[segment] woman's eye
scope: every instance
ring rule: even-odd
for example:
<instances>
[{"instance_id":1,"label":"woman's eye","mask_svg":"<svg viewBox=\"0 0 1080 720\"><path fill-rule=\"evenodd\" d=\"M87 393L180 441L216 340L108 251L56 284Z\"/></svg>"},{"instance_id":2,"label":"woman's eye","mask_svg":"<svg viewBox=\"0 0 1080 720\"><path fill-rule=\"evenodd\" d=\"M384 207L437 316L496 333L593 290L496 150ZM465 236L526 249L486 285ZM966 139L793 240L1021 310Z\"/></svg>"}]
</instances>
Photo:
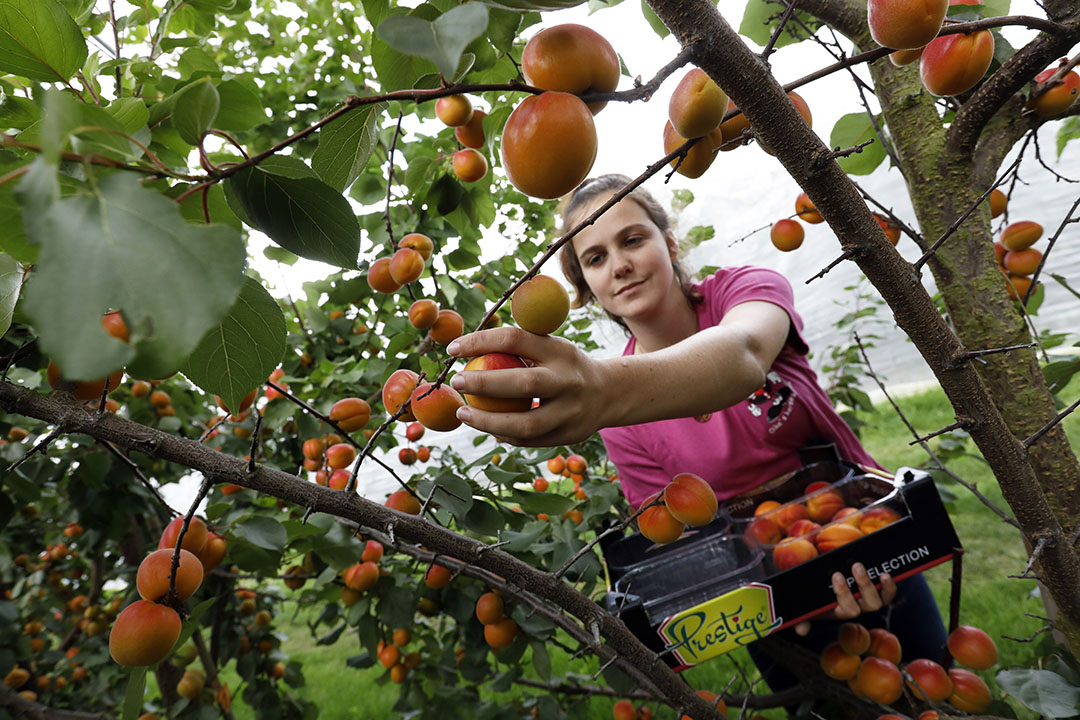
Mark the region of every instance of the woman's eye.
<instances>
[{"instance_id":1,"label":"woman's eye","mask_svg":"<svg viewBox=\"0 0 1080 720\"><path fill-rule=\"evenodd\" d=\"M594 266L598 264L602 258L602 256L598 254L590 255L586 260L586 265L590 266Z\"/></svg>"},{"instance_id":2,"label":"woman's eye","mask_svg":"<svg viewBox=\"0 0 1080 720\"><path fill-rule=\"evenodd\" d=\"M625 241L627 245L640 243L643 239L639 236L629 236Z\"/></svg>"}]
</instances>

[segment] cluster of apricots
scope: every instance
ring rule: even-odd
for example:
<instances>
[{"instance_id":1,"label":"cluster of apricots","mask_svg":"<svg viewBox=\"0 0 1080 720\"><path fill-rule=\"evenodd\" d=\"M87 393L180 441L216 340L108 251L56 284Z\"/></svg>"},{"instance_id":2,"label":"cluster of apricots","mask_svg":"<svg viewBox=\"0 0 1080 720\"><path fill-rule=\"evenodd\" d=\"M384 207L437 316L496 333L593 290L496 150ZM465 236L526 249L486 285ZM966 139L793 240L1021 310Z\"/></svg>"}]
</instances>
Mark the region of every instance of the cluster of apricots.
<instances>
[{"instance_id":1,"label":"cluster of apricots","mask_svg":"<svg viewBox=\"0 0 1080 720\"><path fill-rule=\"evenodd\" d=\"M454 153L452 157L452 168L454 173L461 181L469 183L476 182L488 173L488 161L479 150L484 144L485 138L482 123L485 113L474 109L468 97L459 93L440 98L436 103L435 113L446 126L455 128L455 136L465 148Z\"/></svg>"},{"instance_id":2,"label":"cluster of apricots","mask_svg":"<svg viewBox=\"0 0 1080 720\"><path fill-rule=\"evenodd\" d=\"M577 187L590 171L596 156L598 140L593 117L607 103L599 101L587 104L577 96L616 90L620 73L619 58L608 41L590 28L576 24L562 24L542 30L530 39L523 50L521 66L527 84L544 92L526 97L514 108L503 129L501 151L502 164L509 180L516 188L527 195L544 199L559 198Z\"/></svg>"},{"instance_id":3,"label":"cluster of apricots","mask_svg":"<svg viewBox=\"0 0 1080 720\"><path fill-rule=\"evenodd\" d=\"M491 591L481 595L478 599L475 608L475 615L484 627L484 637L489 646L495 649L503 648L511 644L516 634L517 628L516 622L505 615L503 599L497 591Z\"/></svg>"},{"instance_id":4,"label":"cluster of apricots","mask_svg":"<svg viewBox=\"0 0 1080 720\"><path fill-rule=\"evenodd\" d=\"M226 540L208 529L201 519L193 518L180 544L180 556L175 575L175 593L170 591L173 556L184 519L178 516L167 526L160 539L158 549L145 558L137 571L136 586L141 598L126 607L115 620L109 636L110 654L117 663L127 666L148 666L161 661L172 650L181 631L181 618L173 606L190 598L201 584L204 576L220 564L226 552Z\"/></svg>"},{"instance_id":5,"label":"cluster of apricots","mask_svg":"<svg viewBox=\"0 0 1080 720\"><path fill-rule=\"evenodd\" d=\"M824 482L815 482L806 487L806 495L803 499L782 504L773 500L761 502L754 511L754 518L746 527L745 534L772 551L772 562L777 571L785 570L865 536L899 520L901 516L894 510L884 505L872 506L862 510L848 506L841 493Z\"/></svg>"},{"instance_id":6,"label":"cluster of apricots","mask_svg":"<svg viewBox=\"0 0 1080 720\"><path fill-rule=\"evenodd\" d=\"M60 368L55 362L50 362L46 373L48 382L53 389L68 392L78 400L85 401L99 401L105 392L111 393L119 387L123 377L123 368L117 370L107 377L95 380L85 381L70 381L65 379ZM102 319L102 326L109 335L124 343L130 343L130 332L120 312L114 310L105 314Z\"/></svg>"},{"instance_id":7,"label":"cluster of apricots","mask_svg":"<svg viewBox=\"0 0 1080 720\"><path fill-rule=\"evenodd\" d=\"M570 478L574 484L574 496L581 501L587 499L586 491L580 486L586 477L587 467L587 460L579 454L572 454L565 458L561 454L547 460L548 470L556 475ZM544 476L538 476L533 482L533 489L538 492L546 492L549 487L549 482ZM542 519L546 520L548 516L544 515Z\"/></svg>"},{"instance_id":8,"label":"cluster of apricots","mask_svg":"<svg viewBox=\"0 0 1080 720\"><path fill-rule=\"evenodd\" d=\"M663 490L648 497L642 504L645 508L637 518L639 531L647 538L658 544L665 544L677 540L685 531L687 526L697 526L706 525L714 519L718 506L715 491L700 477L691 473L680 473L675 476ZM649 505L658 500L657 504Z\"/></svg>"},{"instance_id":9,"label":"cluster of apricots","mask_svg":"<svg viewBox=\"0 0 1080 720\"><path fill-rule=\"evenodd\" d=\"M919 701L934 703L948 702L959 710L971 713L981 713L991 704L991 695L986 683L971 670L960 668L946 669L935 661L923 658L914 660L901 667L902 650L897 636L885 629L877 628L869 630L859 623L845 623L840 628L837 641L823 649L820 659L821 668L830 678L847 682L854 694L882 705L890 705L901 697L905 682L912 696ZM960 626L948 636L947 647L954 660L973 670L985 670L997 664L998 654L993 640L981 629L971 626ZM919 720L937 720L940 716L935 709L920 713ZM898 715L882 715L878 720L893 720Z\"/></svg>"},{"instance_id":10,"label":"cluster of apricots","mask_svg":"<svg viewBox=\"0 0 1080 720\"><path fill-rule=\"evenodd\" d=\"M770 239L773 245L778 249L785 252L790 252L800 247L805 237L805 230L799 222L792 218L786 218L775 222L770 231ZM800 193L797 197L795 203L795 213L798 218L807 223L812 224L820 224L825 220L806 193ZM900 236L900 229L891 219L878 213L872 213L888 239L894 246L898 243Z\"/></svg>"},{"instance_id":11,"label":"cluster of apricots","mask_svg":"<svg viewBox=\"0 0 1080 720\"><path fill-rule=\"evenodd\" d=\"M1042 260L1043 253L1031 246L1042 237L1043 229L1040 224L1030 221L1017 221L1006 226L1000 236L1000 240L994 243L995 255L1000 271L1005 279L1008 293L1014 299L1022 299L1028 292L1033 280L1031 276L1036 272Z\"/></svg>"},{"instance_id":12,"label":"cluster of apricots","mask_svg":"<svg viewBox=\"0 0 1080 720\"><path fill-rule=\"evenodd\" d=\"M420 665L423 656L418 652L403 652L406 647L412 639L411 631L407 628L398 628L393 631L390 643L380 639L376 651L379 662L388 670L392 681L399 684L403 682L411 671Z\"/></svg>"},{"instance_id":13,"label":"cluster of apricots","mask_svg":"<svg viewBox=\"0 0 1080 720\"><path fill-rule=\"evenodd\" d=\"M383 557L384 549L382 544L374 540L367 540L360 560L341 572L344 583L341 592L341 598L344 606L351 606L360 600L364 592L374 587L382 573L378 564Z\"/></svg>"}]
</instances>

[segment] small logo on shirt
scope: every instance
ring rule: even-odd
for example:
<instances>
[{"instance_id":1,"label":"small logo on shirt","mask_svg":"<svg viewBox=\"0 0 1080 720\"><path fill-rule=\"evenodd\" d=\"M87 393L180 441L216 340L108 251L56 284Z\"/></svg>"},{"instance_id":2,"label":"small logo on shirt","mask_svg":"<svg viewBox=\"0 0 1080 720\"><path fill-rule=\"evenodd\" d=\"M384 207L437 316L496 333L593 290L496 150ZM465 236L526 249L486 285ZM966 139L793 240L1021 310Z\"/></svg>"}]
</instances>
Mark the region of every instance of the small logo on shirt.
<instances>
[{"instance_id":1,"label":"small logo on shirt","mask_svg":"<svg viewBox=\"0 0 1080 720\"><path fill-rule=\"evenodd\" d=\"M747 408L754 417L761 417L764 412L769 423L777 420L783 412L785 404L794 392L790 384L782 379L780 375L774 371L770 371L767 375L765 384L747 398Z\"/></svg>"}]
</instances>

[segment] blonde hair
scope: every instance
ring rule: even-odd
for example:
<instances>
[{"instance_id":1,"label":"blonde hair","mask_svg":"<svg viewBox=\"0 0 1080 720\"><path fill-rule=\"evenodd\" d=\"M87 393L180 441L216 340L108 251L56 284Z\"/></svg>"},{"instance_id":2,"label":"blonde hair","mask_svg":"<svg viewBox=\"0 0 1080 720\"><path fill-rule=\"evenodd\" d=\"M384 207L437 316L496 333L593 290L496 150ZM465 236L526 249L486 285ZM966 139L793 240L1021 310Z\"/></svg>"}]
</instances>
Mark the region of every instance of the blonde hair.
<instances>
[{"instance_id":1,"label":"blonde hair","mask_svg":"<svg viewBox=\"0 0 1080 720\"><path fill-rule=\"evenodd\" d=\"M607 174L586 180L564 199L560 205L561 231L565 235L581 218L582 211L594 200L602 195L614 193L632 181L630 177L619 174ZM583 307L596 299L586 281L572 242L567 242L561 250L559 257L561 269L576 291L571 305L575 308ZM622 199L632 200L642 208L656 227L667 237L673 236L673 230L666 209L642 186L638 186ZM677 257L672 263L676 279L684 295L693 306L703 299L700 291L692 286L692 274ZM604 309L607 316L629 332L629 328L622 318Z\"/></svg>"}]
</instances>

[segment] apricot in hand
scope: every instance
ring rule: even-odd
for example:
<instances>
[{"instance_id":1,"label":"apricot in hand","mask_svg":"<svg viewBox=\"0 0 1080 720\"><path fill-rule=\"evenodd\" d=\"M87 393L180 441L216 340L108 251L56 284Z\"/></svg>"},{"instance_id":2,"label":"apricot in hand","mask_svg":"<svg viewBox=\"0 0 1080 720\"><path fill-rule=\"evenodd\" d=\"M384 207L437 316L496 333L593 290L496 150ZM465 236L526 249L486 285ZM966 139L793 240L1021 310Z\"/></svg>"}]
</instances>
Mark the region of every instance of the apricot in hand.
<instances>
[{"instance_id":1,"label":"apricot in hand","mask_svg":"<svg viewBox=\"0 0 1080 720\"><path fill-rule=\"evenodd\" d=\"M510 398L490 397L466 394L465 401L472 407L489 412L523 412L531 408L532 398ZM465 366L465 371L482 371L502 369L518 369L527 367L524 361L519 357L505 353L491 353L471 359Z\"/></svg>"},{"instance_id":2,"label":"apricot in hand","mask_svg":"<svg viewBox=\"0 0 1080 720\"><path fill-rule=\"evenodd\" d=\"M548 275L538 274L520 285L511 296L511 314L518 326L529 332L540 335L546 335L556 331L566 319L569 313L569 295L558 281Z\"/></svg>"}]
</instances>

